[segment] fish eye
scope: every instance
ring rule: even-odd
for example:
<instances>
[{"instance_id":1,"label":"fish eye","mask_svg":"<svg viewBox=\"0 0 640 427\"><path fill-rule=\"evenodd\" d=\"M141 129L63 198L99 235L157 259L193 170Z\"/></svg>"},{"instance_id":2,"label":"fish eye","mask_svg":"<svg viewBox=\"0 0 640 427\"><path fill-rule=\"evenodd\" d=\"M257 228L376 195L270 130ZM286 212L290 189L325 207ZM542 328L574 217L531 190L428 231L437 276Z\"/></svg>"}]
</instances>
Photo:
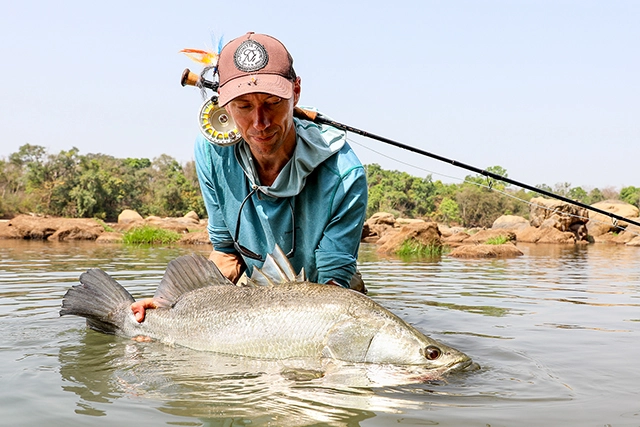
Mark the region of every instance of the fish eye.
<instances>
[{"instance_id":1,"label":"fish eye","mask_svg":"<svg viewBox=\"0 0 640 427\"><path fill-rule=\"evenodd\" d=\"M438 347L431 345L423 349L423 353L424 357L428 360L435 360L437 359L441 356L442 352Z\"/></svg>"}]
</instances>

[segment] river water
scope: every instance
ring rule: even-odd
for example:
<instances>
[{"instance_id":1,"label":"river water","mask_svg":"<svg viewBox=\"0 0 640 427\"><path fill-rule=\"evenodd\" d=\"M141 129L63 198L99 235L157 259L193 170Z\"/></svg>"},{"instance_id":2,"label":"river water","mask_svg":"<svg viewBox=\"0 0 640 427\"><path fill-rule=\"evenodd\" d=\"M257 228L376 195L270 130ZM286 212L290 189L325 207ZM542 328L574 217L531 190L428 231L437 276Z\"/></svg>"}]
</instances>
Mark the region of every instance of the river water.
<instances>
[{"instance_id":1,"label":"river water","mask_svg":"<svg viewBox=\"0 0 640 427\"><path fill-rule=\"evenodd\" d=\"M372 298L432 337L469 354L481 367L478 371L455 373L445 378L417 384L394 384L394 373L342 366L321 374L292 375L286 363L244 360L105 335L86 329L84 318L58 316L62 297L83 271L97 266L108 272L137 298L152 295L169 260L190 252L206 253L206 247L134 247L88 243L52 243L0 240L0 425L92 426L133 425L224 426L426 426L430 425L451 426L640 426L640 248L599 244L586 246L520 245L523 257L503 260L459 260L445 256L434 260L380 258L371 244L362 246L359 264Z\"/></svg>"}]
</instances>

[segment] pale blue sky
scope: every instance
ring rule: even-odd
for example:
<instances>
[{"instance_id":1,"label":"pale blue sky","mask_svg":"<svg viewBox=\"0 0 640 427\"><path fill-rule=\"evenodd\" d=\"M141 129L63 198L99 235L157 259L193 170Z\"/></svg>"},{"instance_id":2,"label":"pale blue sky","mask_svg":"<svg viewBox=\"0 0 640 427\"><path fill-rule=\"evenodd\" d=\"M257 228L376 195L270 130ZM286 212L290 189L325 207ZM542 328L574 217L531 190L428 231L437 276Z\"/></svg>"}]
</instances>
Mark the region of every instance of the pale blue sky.
<instances>
[{"instance_id":1,"label":"pale blue sky","mask_svg":"<svg viewBox=\"0 0 640 427\"><path fill-rule=\"evenodd\" d=\"M191 160L200 96L196 88L182 88L178 82L184 68L200 71L197 65L178 52L181 48L213 48L212 33L228 41L248 31L270 33L284 42L292 54L303 85L301 105L313 105L335 120L481 168L500 164L512 178L532 185L568 182L575 186L608 188L640 184L640 1L538 0L362 1L175 1L44 1L22 0L3 4L0 15L2 65L0 72L0 157L6 157L24 143L42 145L55 154L75 146L84 154L100 152L118 157L155 157L167 153L182 162ZM423 176L428 173L395 160L429 170L435 179L456 182L439 174L462 178L469 172L374 141L353 136L354 147L362 161Z\"/></svg>"}]
</instances>

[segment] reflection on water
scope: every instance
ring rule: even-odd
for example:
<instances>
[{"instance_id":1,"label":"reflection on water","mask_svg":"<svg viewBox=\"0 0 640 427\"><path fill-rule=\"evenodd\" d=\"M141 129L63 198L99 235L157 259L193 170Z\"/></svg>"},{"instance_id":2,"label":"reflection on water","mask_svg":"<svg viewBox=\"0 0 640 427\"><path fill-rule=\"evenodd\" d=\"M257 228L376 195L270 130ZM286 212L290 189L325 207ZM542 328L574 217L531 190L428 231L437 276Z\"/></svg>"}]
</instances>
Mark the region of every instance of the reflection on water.
<instances>
[{"instance_id":1,"label":"reflection on water","mask_svg":"<svg viewBox=\"0 0 640 427\"><path fill-rule=\"evenodd\" d=\"M103 267L137 297L152 295L169 260L193 251L205 254L208 248L190 247L153 248L111 245L0 241L0 317L3 339L0 343L0 418L16 425L123 425L139 419L150 425L258 426L346 425L353 426L422 425L640 425L640 404L636 396L640 373L635 367L640 350L640 249L610 246L520 245L525 256L504 260L457 260L445 256L433 260L382 258L375 253L375 246L363 245L359 266L370 290L371 297L434 338L462 350L480 364L481 369L423 382L407 381L413 373L388 367L305 361L261 361L210 354L156 343L143 343L86 330L83 319L57 316L63 294L86 268Z\"/></svg>"}]
</instances>

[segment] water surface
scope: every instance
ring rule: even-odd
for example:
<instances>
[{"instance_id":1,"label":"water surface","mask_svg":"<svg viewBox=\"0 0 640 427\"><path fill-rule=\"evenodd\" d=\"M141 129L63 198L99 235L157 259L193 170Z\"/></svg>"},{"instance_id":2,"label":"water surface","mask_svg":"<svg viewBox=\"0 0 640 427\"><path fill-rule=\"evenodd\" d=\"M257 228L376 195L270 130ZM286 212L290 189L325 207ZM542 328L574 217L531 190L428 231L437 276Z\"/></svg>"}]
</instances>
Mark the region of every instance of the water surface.
<instances>
[{"instance_id":1,"label":"water surface","mask_svg":"<svg viewBox=\"0 0 640 427\"><path fill-rule=\"evenodd\" d=\"M126 425L235 426L288 426L321 425L376 426L402 425L481 426L548 425L579 426L640 426L640 249L599 244L587 246L519 245L526 256L505 260L458 260L446 256L433 260L380 258L371 244L362 247L359 264L372 298L431 336L465 352L481 365L481 370L450 375L446 379L414 384L395 384L395 373L376 367L328 365L302 368L296 361L270 362L212 355L156 343L140 343L87 330L83 318L58 316L62 296L85 269L99 267L108 272L137 298L152 295L169 261L186 253L207 251L197 246L166 248L78 243L52 243L0 240L0 425L95 426Z\"/></svg>"}]
</instances>

